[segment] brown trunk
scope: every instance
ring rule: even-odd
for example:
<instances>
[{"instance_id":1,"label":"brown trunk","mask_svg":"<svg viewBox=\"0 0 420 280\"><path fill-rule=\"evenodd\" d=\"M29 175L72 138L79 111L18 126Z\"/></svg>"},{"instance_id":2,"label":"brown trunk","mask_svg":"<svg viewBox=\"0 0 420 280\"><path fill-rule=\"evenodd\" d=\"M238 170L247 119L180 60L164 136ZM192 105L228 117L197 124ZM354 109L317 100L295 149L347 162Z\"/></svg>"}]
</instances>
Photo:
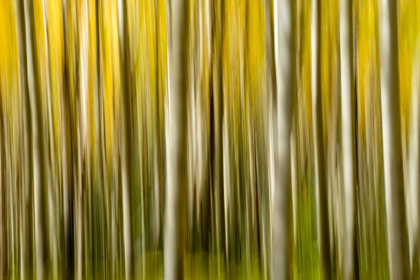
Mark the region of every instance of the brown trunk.
<instances>
[{"instance_id":1,"label":"brown trunk","mask_svg":"<svg viewBox=\"0 0 420 280\"><path fill-rule=\"evenodd\" d=\"M17 4L18 30L20 61L21 64L20 81L22 97L23 118L22 133L28 137L24 137L22 148L22 157L24 160L22 174L25 178L22 183L21 198L22 207L21 210L22 219L21 224L22 237L21 252L22 278L33 278L33 243L32 239L33 233L33 220L32 216L33 202L33 159L32 138L31 111L30 100L27 77L27 42L26 38L27 32L25 16L24 1L20 0Z\"/></svg>"}]
</instances>

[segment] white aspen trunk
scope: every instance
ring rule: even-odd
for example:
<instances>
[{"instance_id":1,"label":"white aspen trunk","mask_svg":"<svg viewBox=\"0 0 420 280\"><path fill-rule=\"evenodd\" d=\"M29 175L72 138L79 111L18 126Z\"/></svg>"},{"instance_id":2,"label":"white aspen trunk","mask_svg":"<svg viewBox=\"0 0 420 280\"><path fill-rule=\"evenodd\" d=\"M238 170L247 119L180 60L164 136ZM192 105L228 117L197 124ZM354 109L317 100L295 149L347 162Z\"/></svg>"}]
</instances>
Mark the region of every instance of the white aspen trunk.
<instances>
[{"instance_id":1,"label":"white aspen trunk","mask_svg":"<svg viewBox=\"0 0 420 280\"><path fill-rule=\"evenodd\" d=\"M419 239L419 210L418 206L419 200L419 168L420 164L419 159L419 142L420 137L419 133L420 115L420 100L419 95L420 91L420 38L416 43L412 68L411 91L411 108L410 113L411 113L409 141L409 161L408 165L409 179L409 186L407 186L407 191L406 195L408 216L407 214L409 229L410 259L411 261L415 253L414 251Z\"/></svg>"},{"instance_id":2,"label":"white aspen trunk","mask_svg":"<svg viewBox=\"0 0 420 280\"><path fill-rule=\"evenodd\" d=\"M78 82L77 86L79 95L77 101L78 116L77 121L78 137L77 160L78 166L77 189L77 193L76 197L77 201L77 268L77 279L81 280L86 278L87 267L86 252L88 249L87 241L88 239L86 227L86 222L88 219L88 208L84 198L88 195L87 172L89 163L88 162L88 106L87 102L88 88L88 47L89 42L88 29L88 18L87 1L83 0L78 7L77 14L78 44L76 47L76 53L79 59L78 70Z\"/></svg>"},{"instance_id":3,"label":"white aspen trunk","mask_svg":"<svg viewBox=\"0 0 420 280\"><path fill-rule=\"evenodd\" d=\"M6 210L7 206L6 199L6 186L7 186L5 170L5 148L3 128L3 112L0 112L0 174L0 277L7 279L8 275L8 261L7 256L8 256L7 233L7 214Z\"/></svg>"},{"instance_id":4,"label":"white aspen trunk","mask_svg":"<svg viewBox=\"0 0 420 280\"><path fill-rule=\"evenodd\" d=\"M131 60L129 46L129 39L128 14L129 4L127 0L118 0L120 41L121 87L123 127L121 167L123 214L124 247L125 263L125 275L127 280L134 278L134 257L133 242L132 209L132 188L134 184L133 175L134 168L133 157L133 136L132 131L133 111L132 98L131 73L130 66Z\"/></svg>"},{"instance_id":5,"label":"white aspen trunk","mask_svg":"<svg viewBox=\"0 0 420 280\"><path fill-rule=\"evenodd\" d=\"M273 112L274 155L275 185L273 192L273 233L272 237L273 241L273 265L271 274L273 278L283 280L292 278L292 202L291 179L291 168L290 145L291 131L293 78L292 69L295 62L293 54L293 8L292 10L293 1L287 0L274 1L274 50L276 73L276 89L277 101L274 105Z\"/></svg>"},{"instance_id":6,"label":"white aspen trunk","mask_svg":"<svg viewBox=\"0 0 420 280\"><path fill-rule=\"evenodd\" d=\"M169 113L170 119L168 157L168 174L167 197L166 220L165 245L164 274L165 279L184 279L184 270L183 268L184 260L186 221L186 214L187 176L187 79L187 33L188 28L187 21L187 0L172 0L171 5L171 26L169 68Z\"/></svg>"},{"instance_id":7,"label":"white aspen trunk","mask_svg":"<svg viewBox=\"0 0 420 280\"><path fill-rule=\"evenodd\" d=\"M271 0L264 0L265 10L265 30L267 61L267 89L269 97L268 107L267 105L268 115L268 150L267 161L268 175L269 209L268 214L269 228L267 244L268 258L266 264L267 265L266 278L269 279L273 278L271 266L273 268L273 252L276 250L272 250L273 246L272 238L273 218L273 191L276 185L275 177L274 154L274 147L277 143L274 137L274 123L273 119L277 118L277 114L274 114L273 108L276 108L275 104L276 100L275 83L276 73L274 57L274 27L271 15L273 11L272 2Z\"/></svg>"},{"instance_id":8,"label":"white aspen trunk","mask_svg":"<svg viewBox=\"0 0 420 280\"><path fill-rule=\"evenodd\" d=\"M341 0L339 9L340 13L340 54L341 76L341 97L342 139L343 165L345 208L345 238L345 242L342 256L343 256L341 273L343 280L349 280L353 278L354 242L354 233L355 223L354 215L355 211L354 202L355 196L354 192L355 188L354 167L354 120L352 112L353 108L353 98L355 93L354 89L353 52L352 0Z\"/></svg>"},{"instance_id":9,"label":"white aspen trunk","mask_svg":"<svg viewBox=\"0 0 420 280\"><path fill-rule=\"evenodd\" d=\"M25 0L25 17L26 21L30 27L26 29L27 43L28 66L27 68L29 95L29 99L31 110L32 129L33 162L34 196L35 222L35 239L37 279L44 279L48 273L48 257L49 253L47 248L48 232L47 228L48 222L46 210L47 204L46 198L47 196L47 181L44 140L43 123L42 100L41 76L38 70L39 63L38 58L38 51L36 41L35 17L34 12L33 1Z\"/></svg>"},{"instance_id":10,"label":"white aspen trunk","mask_svg":"<svg viewBox=\"0 0 420 280\"><path fill-rule=\"evenodd\" d=\"M397 0L383 0L379 14L380 42L381 88L383 115L383 134L386 196L387 210L390 274L392 280L405 279L409 279L410 272L409 263L408 231L407 226L405 200L405 192L403 170L402 147L401 134L399 80L398 49Z\"/></svg>"}]
</instances>

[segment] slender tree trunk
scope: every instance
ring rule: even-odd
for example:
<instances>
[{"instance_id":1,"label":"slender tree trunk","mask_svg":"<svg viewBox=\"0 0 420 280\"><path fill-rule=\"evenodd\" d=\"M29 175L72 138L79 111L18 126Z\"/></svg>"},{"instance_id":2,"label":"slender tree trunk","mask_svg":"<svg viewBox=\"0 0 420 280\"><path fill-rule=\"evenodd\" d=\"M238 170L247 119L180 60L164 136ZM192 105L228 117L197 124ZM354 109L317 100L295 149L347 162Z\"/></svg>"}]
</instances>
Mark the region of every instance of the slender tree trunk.
<instances>
[{"instance_id":1,"label":"slender tree trunk","mask_svg":"<svg viewBox=\"0 0 420 280\"><path fill-rule=\"evenodd\" d=\"M226 261L225 256L226 258L225 245L225 227L223 181L223 146L222 125L223 98L222 75L222 62L220 49L222 49L222 16L223 12L221 6L222 5L220 0L214 0L213 4L214 8L213 13L212 34L212 75L211 79L212 83L213 113L213 126L214 140L213 145L214 157L210 157L213 161L212 172L213 170L214 198L215 231L216 245L216 251L218 255L217 263L218 267L217 275L220 278L222 274L222 261Z\"/></svg>"},{"instance_id":2,"label":"slender tree trunk","mask_svg":"<svg viewBox=\"0 0 420 280\"><path fill-rule=\"evenodd\" d=\"M74 208L75 210L73 201L75 185L73 163L74 165L74 157L72 153L72 146L74 143L71 139L72 116L70 110L71 112L69 93L65 90L64 96L63 113L63 127L64 134L63 141L64 139L63 147L64 145L63 158L63 172L64 176L63 181L63 207L64 229L64 249L65 259L64 272L63 272L67 279L73 279L75 270L74 261ZM68 73L65 79L65 84L68 80ZM66 89L66 85L62 88Z\"/></svg>"},{"instance_id":3,"label":"slender tree trunk","mask_svg":"<svg viewBox=\"0 0 420 280\"><path fill-rule=\"evenodd\" d=\"M6 208L7 210L6 195L6 188L7 186L5 170L6 170L5 163L5 152L4 129L4 117L2 100L0 98L0 277L6 279L8 278L8 253L7 236L8 232L7 223L7 215Z\"/></svg>"},{"instance_id":4,"label":"slender tree trunk","mask_svg":"<svg viewBox=\"0 0 420 280\"><path fill-rule=\"evenodd\" d=\"M418 269L420 264L416 258L418 258L420 241L419 234L419 217L420 219L419 210L419 195L420 163L420 133L419 129L420 119L420 39L417 39L414 51L413 66L412 64L411 87L410 133L409 152L409 183L410 185L406 195L409 204L411 202L411 207L407 208L411 210L412 215L410 220L412 228L411 229L412 236L410 240L410 246L411 252L410 256L412 259L412 269L413 273Z\"/></svg>"},{"instance_id":5,"label":"slender tree trunk","mask_svg":"<svg viewBox=\"0 0 420 280\"><path fill-rule=\"evenodd\" d=\"M48 223L47 206L47 181L45 153L44 138L42 102L42 97L41 76L39 70L38 47L37 45L36 26L33 1L25 0L25 17L31 28L27 33L28 61L28 85L30 94L31 112L31 123L33 135L32 141L33 149L34 187L35 231L36 253L37 275L38 279L45 279L48 272L49 251L48 250L48 232L47 227Z\"/></svg>"},{"instance_id":6,"label":"slender tree trunk","mask_svg":"<svg viewBox=\"0 0 420 280\"><path fill-rule=\"evenodd\" d=\"M23 141L23 152L22 157L24 162L22 166L23 167L22 174L25 178L22 182L21 199L22 206L21 210L22 220L21 229L22 233L21 236L22 240L21 249L21 275L22 279L32 278L33 266L33 244L32 240L33 232L33 221L32 217L33 201L32 179L33 175L32 139L31 110L29 99L29 95L27 75L27 42L26 38L27 34L27 30L25 17L24 0L19 0L17 4L18 30L20 62L20 87L22 99L23 116L22 123L22 132L26 134Z\"/></svg>"},{"instance_id":7,"label":"slender tree trunk","mask_svg":"<svg viewBox=\"0 0 420 280\"><path fill-rule=\"evenodd\" d=\"M76 192L75 190L76 208L76 234L77 252L76 279L80 280L84 279L84 258L85 254L84 237L84 209L82 179L82 160L80 154L81 147L80 146L80 136L77 144L77 152L78 150L77 157L75 162L77 165L77 173L75 182Z\"/></svg>"},{"instance_id":8,"label":"slender tree trunk","mask_svg":"<svg viewBox=\"0 0 420 280\"><path fill-rule=\"evenodd\" d=\"M170 57L169 61L170 65L169 112L171 124L169 133L168 162L167 208L166 217L164 275L165 279L184 279L184 258L186 227L186 201L185 197L187 193L187 97L187 73L186 69L188 53L187 42L187 35L188 27L187 23L188 7L188 0L172 0L171 7Z\"/></svg>"},{"instance_id":9,"label":"slender tree trunk","mask_svg":"<svg viewBox=\"0 0 420 280\"><path fill-rule=\"evenodd\" d=\"M340 13L340 45L341 85L341 93L342 97L341 101L342 123L342 139L343 161L343 168L345 199L345 246L343 252L343 258L341 274L343 280L348 280L353 279L354 244L355 212L355 166L354 157L355 153L354 144L354 133L355 125L353 115L353 97L355 93L354 88L353 47L353 8L351 0L341 0L339 9Z\"/></svg>"},{"instance_id":10,"label":"slender tree trunk","mask_svg":"<svg viewBox=\"0 0 420 280\"><path fill-rule=\"evenodd\" d=\"M290 143L291 131L292 109L293 92L295 75L293 71L295 62L293 28L294 24L293 17L294 12L292 8L294 1L289 0L274 1L274 45L276 77L276 102L274 102L273 115L274 160L275 176L275 186L273 194L273 248L273 266L272 277L281 280L288 279L292 279L292 251L293 225L292 206L291 161Z\"/></svg>"},{"instance_id":11,"label":"slender tree trunk","mask_svg":"<svg viewBox=\"0 0 420 280\"><path fill-rule=\"evenodd\" d=\"M133 225L132 196L132 188L134 184L134 154L133 143L133 103L134 99L133 94L131 69L130 68L131 60L129 46L129 40L128 9L130 9L128 0L120 0L122 5L122 18L119 18L120 30L120 55L121 87L123 127L123 140L121 164L122 176L122 190L123 212L124 243L125 265L125 271L126 279L134 279L134 274Z\"/></svg>"},{"instance_id":12,"label":"slender tree trunk","mask_svg":"<svg viewBox=\"0 0 420 280\"><path fill-rule=\"evenodd\" d=\"M70 94L71 92L69 89L72 82L70 73L71 69L70 64L70 46L68 46L70 33L67 28L67 24L68 20L65 5L63 5L63 34L65 55L64 76L63 81L62 118L63 146L64 148L62 152L63 158L63 163L62 167L63 171L63 205L64 237L64 260L63 271L64 279L74 279L75 266L74 257L75 252L74 247L74 204L73 202L75 186L76 186L74 178L75 173L74 166L75 162L73 153L72 152L75 142L72 132L74 117L73 119Z\"/></svg>"},{"instance_id":13,"label":"slender tree trunk","mask_svg":"<svg viewBox=\"0 0 420 280\"><path fill-rule=\"evenodd\" d=\"M382 12L380 12L380 47L381 79L382 107L384 111L383 118L384 157L385 165L385 180L389 204L387 206L389 245L390 252L389 259L391 274L391 279L395 280L400 279L409 279L410 271L407 222L406 218L405 195L405 190L403 172L402 147L400 115L400 109L398 49L398 27L397 22L398 4L398 0L382 0Z\"/></svg>"},{"instance_id":14,"label":"slender tree trunk","mask_svg":"<svg viewBox=\"0 0 420 280\"><path fill-rule=\"evenodd\" d=\"M267 166L268 172L267 181L268 203L269 207L266 215L269 222L269 226L266 230L268 237L268 243L266 247L268 258L265 263L266 267L265 276L266 279L271 279L276 276L272 274L274 269L270 269L273 265L273 250L271 241L272 239L272 231L273 211L272 207L273 195L273 190L276 185L274 164L274 146L278 144L276 139L274 139L273 126L274 118L278 117L277 112L273 113L273 108L277 109L276 99L277 95L276 88L276 78L274 38L274 30L273 1L269 0L264 0L265 10L265 32L266 56L267 78L268 104L267 103L268 116L267 120L268 124L268 154L267 152L268 157Z\"/></svg>"},{"instance_id":15,"label":"slender tree trunk","mask_svg":"<svg viewBox=\"0 0 420 280\"><path fill-rule=\"evenodd\" d=\"M312 21L313 25L312 30L312 37L311 41L312 45L312 90L316 92L314 93L315 99L315 140L318 181L319 219L319 237L318 241L320 253L321 276L322 274L324 279L331 279L332 275L331 264L330 235L329 226L329 211L328 207L329 203L329 197L327 177L326 171L327 167L325 157L324 137L323 106L327 105L323 103L321 84L321 41L319 37L321 33L321 17L323 16L321 8L321 0L312 0Z\"/></svg>"},{"instance_id":16,"label":"slender tree trunk","mask_svg":"<svg viewBox=\"0 0 420 280\"><path fill-rule=\"evenodd\" d=\"M73 21L75 11L75 3L67 0L66 4L62 6L63 10L64 36L65 64L64 68L65 70L63 82L64 83L63 102L63 118L64 142L65 150L63 158L63 168L64 172L67 176L67 184L64 177L63 188L63 204L65 261L64 272L67 279L74 279L76 271L76 252L78 252L77 246L79 243L79 236L75 229L75 221L77 224L78 212L78 205L76 201L79 183L78 178L77 145L78 139L77 133L76 116L77 116L74 104L74 99L76 88L76 83L74 78L76 66L75 51L75 35Z\"/></svg>"}]
</instances>

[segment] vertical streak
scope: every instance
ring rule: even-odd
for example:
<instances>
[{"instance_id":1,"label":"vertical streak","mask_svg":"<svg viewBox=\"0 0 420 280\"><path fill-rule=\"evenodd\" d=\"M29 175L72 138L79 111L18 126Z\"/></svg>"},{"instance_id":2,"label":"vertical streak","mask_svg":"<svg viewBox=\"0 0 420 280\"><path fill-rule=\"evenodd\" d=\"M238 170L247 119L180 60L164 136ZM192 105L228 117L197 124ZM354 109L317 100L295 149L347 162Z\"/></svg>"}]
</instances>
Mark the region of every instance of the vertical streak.
<instances>
[{"instance_id":1,"label":"vertical streak","mask_svg":"<svg viewBox=\"0 0 420 280\"><path fill-rule=\"evenodd\" d=\"M340 13L340 47L341 81L341 88L342 100L341 104L342 112L342 138L343 162L344 189L345 191L345 214L346 236L344 252L344 262L342 270L342 276L344 280L350 280L353 276L353 260L354 250L353 239L355 223L354 214L355 184L354 173L354 136L353 131L354 125L352 115L352 98L355 93L354 89L353 56L353 23L352 0L341 0L339 9Z\"/></svg>"},{"instance_id":2,"label":"vertical streak","mask_svg":"<svg viewBox=\"0 0 420 280\"><path fill-rule=\"evenodd\" d=\"M48 272L48 254L47 245L48 235L47 227L48 223L46 209L46 190L47 186L45 153L42 104L42 100L43 92L42 92L39 54L42 50L38 50L36 28L34 1L25 0L25 10L27 21L31 26L28 37L29 44L28 61L28 74L30 93L30 100L32 111L33 143L32 141L33 149L34 187L35 231L36 253L37 275L38 279L45 279L45 276Z\"/></svg>"},{"instance_id":3,"label":"vertical streak","mask_svg":"<svg viewBox=\"0 0 420 280\"><path fill-rule=\"evenodd\" d=\"M170 63L170 71L169 114L171 122L169 141L167 200L164 272L165 279L184 279L184 273L183 265L184 261L186 217L186 201L183 199L187 192L187 161L186 157L187 145L187 102L186 98L187 92L187 78L185 65L186 65L188 51L187 46L187 19L188 7L187 0L172 0L171 5L171 26L170 55L169 59Z\"/></svg>"},{"instance_id":4,"label":"vertical streak","mask_svg":"<svg viewBox=\"0 0 420 280\"><path fill-rule=\"evenodd\" d=\"M293 1L287 0L274 1L274 38L276 77L276 83L277 87L276 92L277 98L276 107L273 111L273 129L274 139L279 139L274 143L275 177L275 187L273 193L273 247L277 249L273 251L273 266L272 277L283 280L292 278L292 225L292 209L290 143L292 111L293 80L295 76L293 72L295 60L293 48L294 44L293 39L293 11L292 6Z\"/></svg>"},{"instance_id":5,"label":"vertical streak","mask_svg":"<svg viewBox=\"0 0 420 280\"><path fill-rule=\"evenodd\" d=\"M314 46L312 47L317 49L316 54L317 54L316 65L312 64L312 79L317 82L313 87L315 99L315 139L317 172L318 178L317 178L319 210L319 245L321 269L321 273L325 279L331 279L332 275L331 266L330 236L329 227L329 219L328 198L329 194L326 171L327 167L325 163L324 131L323 112L323 107L327 105L323 103L321 81L321 47L320 49L321 40L318 40L318 36L320 36L322 27L320 18L324 16L320 0L312 0L312 14L314 17L313 22L317 27L312 30L312 39Z\"/></svg>"},{"instance_id":6,"label":"vertical streak","mask_svg":"<svg viewBox=\"0 0 420 280\"><path fill-rule=\"evenodd\" d=\"M128 0L120 0L119 2L120 15L119 19L120 29L120 42L121 72L121 92L123 111L123 140L121 164L122 176L123 223L124 231L125 272L126 279L133 279L134 275L134 252L133 247L132 206L132 193L131 191L134 183L133 176L133 137L132 130L133 112L132 99L131 72L130 67L131 59L129 50L129 37L128 14Z\"/></svg>"},{"instance_id":7,"label":"vertical streak","mask_svg":"<svg viewBox=\"0 0 420 280\"><path fill-rule=\"evenodd\" d=\"M410 239L410 246L411 252L410 257L415 254L414 249L417 245L419 241L419 231L418 227L419 223L419 210L418 206L419 198L419 169L420 165L419 158L419 143L420 137L419 133L420 113L420 100L419 96L420 82L420 39L418 39L414 51L414 56L412 69L411 90L411 111L410 109L411 117L410 123L411 127L410 130L409 149L410 153L409 158L409 183L410 185L406 195L408 200L407 203L411 203L411 207L409 208L412 212L412 219L410 220L412 228L412 236Z\"/></svg>"},{"instance_id":8,"label":"vertical streak","mask_svg":"<svg viewBox=\"0 0 420 280\"><path fill-rule=\"evenodd\" d=\"M405 190L403 172L402 147L400 115L400 106L398 58L398 51L397 16L398 9L397 0L382 0L382 11L379 24L380 28L380 54L381 76L381 85L383 116L383 133L386 189L389 239L390 250L389 259L391 274L391 279L395 280L400 279L409 279L409 259L408 236L405 201Z\"/></svg>"}]
</instances>

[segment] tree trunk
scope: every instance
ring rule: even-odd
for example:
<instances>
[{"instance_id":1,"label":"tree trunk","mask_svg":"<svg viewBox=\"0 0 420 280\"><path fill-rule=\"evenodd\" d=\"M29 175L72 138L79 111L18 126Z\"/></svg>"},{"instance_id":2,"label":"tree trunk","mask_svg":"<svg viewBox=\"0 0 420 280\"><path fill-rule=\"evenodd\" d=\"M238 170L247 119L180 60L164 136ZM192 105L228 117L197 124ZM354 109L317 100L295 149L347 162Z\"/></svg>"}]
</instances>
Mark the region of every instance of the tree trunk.
<instances>
[{"instance_id":1,"label":"tree trunk","mask_svg":"<svg viewBox=\"0 0 420 280\"><path fill-rule=\"evenodd\" d=\"M322 279L331 279L332 275L331 264L330 236L329 225L329 211L328 207L329 203L329 197L327 177L326 171L327 167L325 157L324 137L323 106L328 105L323 103L321 84L321 40L319 40L322 26L321 21L322 13L320 0L313 0L312 3L312 36L312 56L317 57L312 59L312 90L314 91L315 101L315 145L317 164L318 195L319 219L319 236L318 240L320 255L320 262Z\"/></svg>"},{"instance_id":2,"label":"tree trunk","mask_svg":"<svg viewBox=\"0 0 420 280\"><path fill-rule=\"evenodd\" d=\"M131 59L129 45L129 35L128 14L129 4L128 0L120 0L122 5L122 18L119 18L120 30L120 39L121 87L123 127L123 140L121 164L122 178L123 221L124 241L125 267L125 271L126 279L133 279L134 277L133 222L132 197L133 193L132 190L134 183L134 167L133 130L133 100L132 75L130 67Z\"/></svg>"},{"instance_id":3,"label":"tree trunk","mask_svg":"<svg viewBox=\"0 0 420 280\"><path fill-rule=\"evenodd\" d=\"M383 116L383 134L384 148L385 178L387 198L388 203L387 207L389 242L389 259L391 274L391 279L409 279L410 271L407 222L406 218L405 195L405 190L403 172L402 147L400 115L400 109L398 49L398 27L397 22L398 4L398 0L382 0L382 13L380 13L380 43L381 85Z\"/></svg>"},{"instance_id":4,"label":"tree trunk","mask_svg":"<svg viewBox=\"0 0 420 280\"><path fill-rule=\"evenodd\" d=\"M420 39L417 39L414 51L414 55L412 67L411 82L411 98L410 123L409 156L409 184L406 196L408 201L406 202L412 204L407 208L411 210L412 215L408 222L411 226L410 251L411 252L410 256L412 259L412 269L414 276L419 267L418 255L420 252L419 247L420 243L419 232L420 217L419 212L419 188L418 190L420 175L420 157L419 153L420 149L420 133L419 129L420 117L420 70Z\"/></svg>"},{"instance_id":5,"label":"tree trunk","mask_svg":"<svg viewBox=\"0 0 420 280\"><path fill-rule=\"evenodd\" d=\"M187 81L187 73L186 68L188 55L187 40L187 34L188 28L187 21L188 9L187 0L172 0L171 5L171 9L170 56L169 118L171 122L168 139L169 143L167 160L168 164L167 206L166 219L164 274L165 279L184 279L184 268L183 270L184 259L186 224L186 201L185 197L187 193Z\"/></svg>"},{"instance_id":6,"label":"tree trunk","mask_svg":"<svg viewBox=\"0 0 420 280\"><path fill-rule=\"evenodd\" d=\"M25 17L24 0L19 0L17 4L18 32L20 64L20 90L22 94L22 133L26 133L27 137L23 137L23 144L21 148L23 152L22 156L23 160L22 169L22 175L24 178L22 182L21 199L21 213L22 217L21 224L21 279L32 278L33 266L33 243L32 239L33 233L33 220L32 216L33 202L33 195L32 184L33 172L32 141L31 109L29 101L29 95L27 75L27 42L26 38L27 34L27 29Z\"/></svg>"},{"instance_id":7,"label":"tree trunk","mask_svg":"<svg viewBox=\"0 0 420 280\"><path fill-rule=\"evenodd\" d=\"M225 228L223 174L223 138L222 131L223 122L222 118L223 104L222 66L221 50L222 48L222 17L223 13L221 0L214 0L213 4L214 8L213 15L213 24L212 28L213 32L212 41L212 55L213 55L211 80L212 84L213 112L213 122L212 131L214 136L212 145L214 156L211 157L212 161L213 180L214 184L213 192L215 224L216 251L218 255L217 261L218 269L217 274L219 278L221 277L223 260L226 264Z\"/></svg>"},{"instance_id":8,"label":"tree trunk","mask_svg":"<svg viewBox=\"0 0 420 280\"><path fill-rule=\"evenodd\" d=\"M354 85L353 50L353 9L351 0L341 0L339 9L340 13L340 45L341 85L341 90L342 134L343 168L345 198L345 231L346 235L343 253L343 257L341 273L343 280L348 280L353 279L354 244L355 224L355 176L355 164L354 157L355 153L354 144L354 135L355 125L353 115Z\"/></svg>"},{"instance_id":9,"label":"tree trunk","mask_svg":"<svg viewBox=\"0 0 420 280\"><path fill-rule=\"evenodd\" d=\"M274 102L273 115L274 162L275 174L275 188L273 194L273 215L274 219L273 228L273 249L273 266L272 277L282 280L288 279L292 279L293 270L292 263L292 250L293 226L292 205L291 162L290 143L292 114L293 84L295 77L293 70L295 62L294 49L293 10L292 6L295 1L287 0L274 1L274 33L276 81L276 102Z\"/></svg>"},{"instance_id":10,"label":"tree trunk","mask_svg":"<svg viewBox=\"0 0 420 280\"><path fill-rule=\"evenodd\" d=\"M35 231L36 253L37 275L37 279L45 279L48 274L48 263L49 259L48 240L48 232L47 227L48 223L47 206L47 178L46 169L47 163L45 157L44 133L43 124L42 97L41 74L39 68L40 64L38 56L39 53L37 41L35 14L33 1L25 0L25 7L26 20L32 28L27 32L28 48L28 86L30 94L31 112L31 123L33 135L32 141L33 149L34 187Z\"/></svg>"},{"instance_id":11,"label":"tree trunk","mask_svg":"<svg viewBox=\"0 0 420 280\"><path fill-rule=\"evenodd\" d=\"M5 170L6 170L5 163L5 153L4 128L4 114L2 109L3 107L0 98L0 277L7 279L8 277L8 253L7 236L8 232L7 223L7 215L6 208L7 210L6 195L6 188L7 186Z\"/></svg>"}]
</instances>

